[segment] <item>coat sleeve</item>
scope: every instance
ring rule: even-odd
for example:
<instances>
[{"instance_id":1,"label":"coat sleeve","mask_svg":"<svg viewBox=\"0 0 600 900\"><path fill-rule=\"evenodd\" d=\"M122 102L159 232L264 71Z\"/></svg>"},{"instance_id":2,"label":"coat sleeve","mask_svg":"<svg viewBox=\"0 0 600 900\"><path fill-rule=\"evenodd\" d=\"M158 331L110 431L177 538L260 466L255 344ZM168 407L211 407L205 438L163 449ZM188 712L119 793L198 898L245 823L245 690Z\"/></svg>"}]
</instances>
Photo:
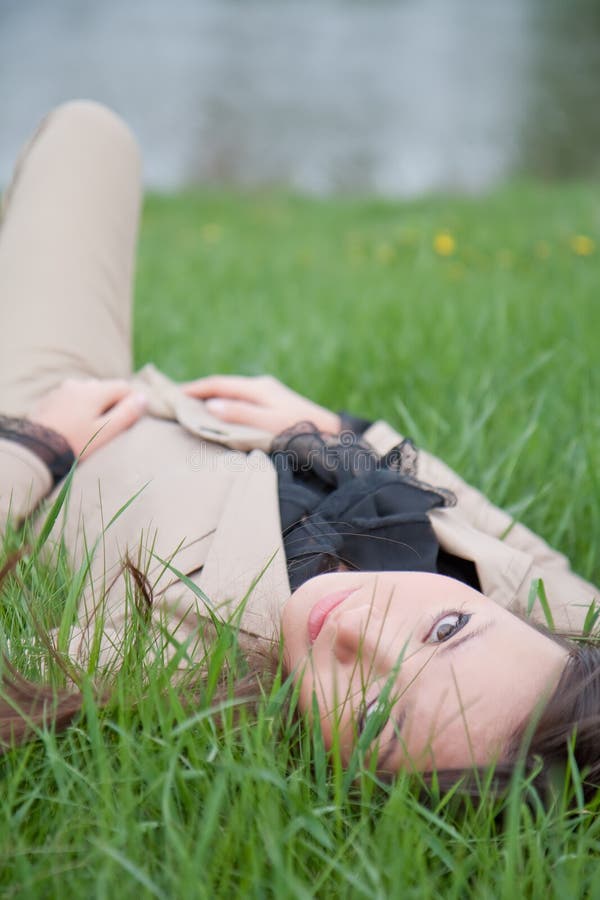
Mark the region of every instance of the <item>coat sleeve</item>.
<instances>
[{"instance_id":1,"label":"coat sleeve","mask_svg":"<svg viewBox=\"0 0 600 900\"><path fill-rule=\"evenodd\" d=\"M4 532L8 522L17 526L32 512L52 488L52 477L48 468L37 455L23 446L8 439L0 439L0 534Z\"/></svg>"},{"instance_id":2,"label":"coat sleeve","mask_svg":"<svg viewBox=\"0 0 600 900\"><path fill-rule=\"evenodd\" d=\"M600 594L594 586L572 572L568 559L527 527L515 521L508 513L491 503L482 492L468 484L448 466L435 456L420 450L418 460L418 478L426 483L451 490L457 499L457 512L474 529L500 541L507 547L515 549L522 559L529 558L531 562L527 578L515 598L514 608L520 612L526 612L528 591L535 578L543 581L557 628L578 632L582 630L589 604L600 599ZM363 436L379 454L386 453L404 438L385 422L376 422ZM538 614L534 618L542 621L542 616Z\"/></svg>"}]
</instances>

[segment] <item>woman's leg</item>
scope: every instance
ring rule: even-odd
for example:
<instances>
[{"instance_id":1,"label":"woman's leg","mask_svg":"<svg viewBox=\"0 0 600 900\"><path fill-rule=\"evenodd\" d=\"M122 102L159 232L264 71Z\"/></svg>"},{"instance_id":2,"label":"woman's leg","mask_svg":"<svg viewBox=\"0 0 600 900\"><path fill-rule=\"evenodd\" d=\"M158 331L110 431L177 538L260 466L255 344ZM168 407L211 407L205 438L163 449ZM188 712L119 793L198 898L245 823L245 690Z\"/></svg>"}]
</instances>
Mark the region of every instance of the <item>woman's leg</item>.
<instances>
[{"instance_id":1,"label":"woman's leg","mask_svg":"<svg viewBox=\"0 0 600 900\"><path fill-rule=\"evenodd\" d=\"M137 145L128 127L113 113L95 102L75 101L62 105L48 115L21 154L5 197L0 225L0 414L25 415L37 398L67 376L126 377L132 372L130 339L132 286L140 197L140 163Z\"/></svg>"}]
</instances>

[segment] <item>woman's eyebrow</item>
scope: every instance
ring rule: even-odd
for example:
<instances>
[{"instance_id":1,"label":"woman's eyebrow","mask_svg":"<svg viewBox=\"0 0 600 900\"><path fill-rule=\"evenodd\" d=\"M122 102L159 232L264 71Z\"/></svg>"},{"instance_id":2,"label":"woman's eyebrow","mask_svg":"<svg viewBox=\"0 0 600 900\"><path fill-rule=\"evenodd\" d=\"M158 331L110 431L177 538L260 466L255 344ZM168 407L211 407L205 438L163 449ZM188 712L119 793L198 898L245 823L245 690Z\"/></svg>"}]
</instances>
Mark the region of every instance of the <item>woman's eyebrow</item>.
<instances>
[{"instance_id":1,"label":"woman's eyebrow","mask_svg":"<svg viewBox=\"0 0 600 900\"><path fill-rule=\"evenodd\" d=\"M479 627L469 632L454 640L450 640L443 646L439 648L436 655L440 655L454 651L457 647L474 638L479 636L489 629L495 623L492 621L488 621Z\"/></svg>"}]
</instances>

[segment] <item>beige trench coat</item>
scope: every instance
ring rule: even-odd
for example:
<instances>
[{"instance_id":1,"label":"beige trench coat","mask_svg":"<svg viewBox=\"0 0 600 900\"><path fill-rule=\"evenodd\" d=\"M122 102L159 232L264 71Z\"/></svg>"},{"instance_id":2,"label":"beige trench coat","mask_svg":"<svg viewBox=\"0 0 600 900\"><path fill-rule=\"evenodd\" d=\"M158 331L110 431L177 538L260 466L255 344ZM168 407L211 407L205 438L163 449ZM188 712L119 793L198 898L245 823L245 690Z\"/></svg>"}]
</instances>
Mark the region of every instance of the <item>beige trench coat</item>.
<instances>
[{"instance_id":1,"label":"beige trench coat","mask_svg":"<svg viewBox=\"0 0 600 900\"><path fill-rule=\"evenodd\" d=\"M207 618L206 604L226 619L240 611L240 626L250 642L270 640L278 634L280 611L289 593L279 516L276 474L266 454L271 436L251 429L225 426L150 366L135 377L149 399L149 414L126 432L90 455L75 471L62 533L75 568L90 558L89 578L70 651L84 657L97 616L97 602L107 592L104 627L103 661L111 659L122 635L127 611L122 562L128 556L149 575L155 594L154 614L176 639L194 641ZM26 415L37 399L67 376L131 377L131 297L140 196L140 157L135 138L120 119L101 105L84 101L66 104L49 114L24 150L4 198L0 233L0 414ZM434 510L429 517L442 548L475 563L482 588L490 600L523 614L534 578L543 578L557 628L579 632L597 589L571 573L566 559L491 503L436 458L421 451L417 475L425 482L452 490L458 501L455 508ZM9 516L19 522L37 510L37 525L44 519L39 503L51 493L51 476L42 462L28 450L8 440L0 440L0 526ZM378 453L385 453L401 439L388 424L377 422L364 436ZM206 596L206 603L177 577L174 570L190 577ZM545 621L538 601L531 610L534 620Z\"/></svg>"}]
</instances>

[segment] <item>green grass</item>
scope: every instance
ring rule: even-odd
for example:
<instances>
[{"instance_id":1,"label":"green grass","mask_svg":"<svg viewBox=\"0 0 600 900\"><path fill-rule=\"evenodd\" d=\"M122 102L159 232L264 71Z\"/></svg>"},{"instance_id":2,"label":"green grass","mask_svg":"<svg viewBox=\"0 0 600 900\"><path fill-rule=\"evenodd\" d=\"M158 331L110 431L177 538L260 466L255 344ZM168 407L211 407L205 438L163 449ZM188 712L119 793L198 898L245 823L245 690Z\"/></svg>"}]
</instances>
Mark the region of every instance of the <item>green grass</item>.
<instances>
[{"instance_id":1,"label":"green grass","mask_svg":"<svg viewBox=\"0 0 600 900\"><path fill-rule=\"evenodd\" d=\"M598 337L600 333L600 203L597 184L555 186L515 185L484 199L434 198L408 204L360 198L326 201L276 194L241 195L216 192L149 198L144 211L137 285L135 363L152 360L176 379L212 372L272 373L322 403L393 422L569 555L582 575L600 582L600 489L595 465L600 456ZM105 714L88 699L86 718L60 739L47 732L40 743L14 751L0 763L0 890L5 896L192 897L232 896L435 897L600 896L600 824L595 807L567 809L568 788L548 809L524 801L520 783L506 799L487 796L478 807L434 795L420 802L409 777L382 786L365 770L350 783L336 764L329 768L317 738L286 712L279 687L260 706L257 722L225 712L226 727L217 728L209 689L193 710L181 704L159 661L149 660L151 678L133 660L118 679L116 700ZM32 604L47 621L69 597L66 567L34 565L20 583L5 584L0 619L19 664L30 673L39 669L38 654L15 649L33 641ZM225 631L212 649L215 660L230 644Z\"/></svg>"}]
</instances>

